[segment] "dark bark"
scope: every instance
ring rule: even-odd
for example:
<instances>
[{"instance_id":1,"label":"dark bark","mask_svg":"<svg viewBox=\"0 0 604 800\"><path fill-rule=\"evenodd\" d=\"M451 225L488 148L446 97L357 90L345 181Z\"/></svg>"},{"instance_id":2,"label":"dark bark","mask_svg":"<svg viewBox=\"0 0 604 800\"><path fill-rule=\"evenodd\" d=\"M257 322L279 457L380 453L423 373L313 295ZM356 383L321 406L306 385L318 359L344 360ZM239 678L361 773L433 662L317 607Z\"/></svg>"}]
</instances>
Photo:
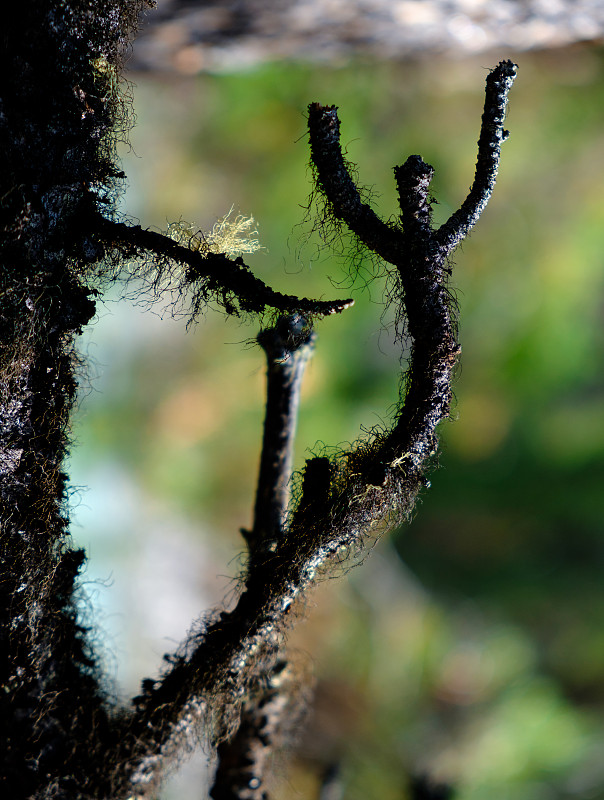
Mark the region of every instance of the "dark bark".
<instances>
[{"instance_id":1,"label":"dark bark","mask_svg":"<svg viewBox=\"0 0 604 800\"><path fill-rule=\"evenodd\" d=\"M71 549L67 535L65 458L69 417L76 391L73 339L94 314L94 293L87 281L102 253L85 221L108 203L118 172L111 157L116 128L124 118L115 75L143 1L51 3L33 0L24 7L13 4L4 12L1 26L0 141L0 593L0 686L0 748L3 754L2 794L7 797L83 797L109 790L110 774L103 775L105 750L111 739L108 705L85 634L78 621L73 596L74 584L84 553Z\"/></svg>"}]
</instances>

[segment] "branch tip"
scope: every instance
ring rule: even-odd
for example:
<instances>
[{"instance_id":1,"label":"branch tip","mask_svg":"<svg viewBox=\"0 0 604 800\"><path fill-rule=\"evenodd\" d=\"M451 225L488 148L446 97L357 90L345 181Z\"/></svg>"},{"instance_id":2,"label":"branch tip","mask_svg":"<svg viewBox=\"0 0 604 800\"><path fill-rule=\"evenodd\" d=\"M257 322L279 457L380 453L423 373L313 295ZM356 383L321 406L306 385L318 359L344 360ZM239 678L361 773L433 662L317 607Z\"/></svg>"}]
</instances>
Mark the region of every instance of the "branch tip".
<instances>
[{"instance_id":1,"label":"branch tip","mask_svg":"<svg viewBox=\"0 0 604 800\"><path fill-rule=\"evenodd\" d=\"M507 140L510 132L503 128L509 92L517 75L517 65L510 60L506 60L499 63L489 74L486 80L485 98L479 139L477 160L474 181L467 197L461 206L438 230L435 235L436 242L449 253L467 236L478 220L486 206L493 192L499 165L501 143Z\"/></svg>"},{"instance_id":2,"label":"branch tip","mask_svg":"<svg viewBox=\"0 0 604 800\"><path fill-rule=\"evenodd\" d=\"M311 155L311 162L316 171L316 185L327 201L329 211L333 217L345 223L362 244L385 260L391 263L400 244L398 231L386 224L361 197L359 190L352 178L342 151L340 140L340 123L337 113L337 106L324 106L313 102L309 107L308 126Z\"/></svg>"},{"instance_id":3,"label":"branch tip","mask_svg":"<svg viewBox=\"0 0 604 800\"><path fill-rule=\"evenodd\" d=\"M430 165L423 161L422 157L418 155L410 155L403 165L394 168L395 178L398 194L399 205L404 229L408 232L408 227L419 227L426 231L430 231L431 210L429 196L430 183L434 174L434 168Z\"/></svg>"}]
</instances>

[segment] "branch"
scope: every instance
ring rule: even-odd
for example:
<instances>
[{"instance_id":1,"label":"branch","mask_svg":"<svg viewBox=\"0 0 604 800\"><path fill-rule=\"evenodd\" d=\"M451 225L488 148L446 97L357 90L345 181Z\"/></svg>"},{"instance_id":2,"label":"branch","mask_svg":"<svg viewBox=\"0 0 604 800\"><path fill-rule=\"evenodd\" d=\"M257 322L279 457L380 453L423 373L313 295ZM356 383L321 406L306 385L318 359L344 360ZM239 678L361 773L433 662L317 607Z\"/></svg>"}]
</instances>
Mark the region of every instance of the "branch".
<instances>
[{"instance_id":1,"label":"branch","mask_svg":"<svg viewBox=\"0 0 604 800\"><path fill-rule=\"evenodd\" d=\"M493 191L499 166L501 143L508 138L509 132L503 128L508 96L517 74L517 65L509 60L500 62L487 78L484 109L478 147L478 154L474 182L466 199L461 206L439 229L436 234L437 241L450 252L454 248L465 238L476 223L487 204Z\"/></svg>"},{"instance_id":2,"label":"branch","mask_svg":"<svg viewBox=\"0 0 604 800\"><path fill-rule=\"evenodd\" d=\"M340 141L340 122L338 118L336 106L323 106L313 102L308 109L308 125L311 156L311 163L316 171L316 183L326 197L335 217L345 223L354 234L370 249L392 264L396 259L400 241L399 232L382 221L368 205L362 201L358 189L352 179L342 153Z\"/></svg>"},{"instance_id":3,"label":"branch","mask_svg":"<svg viewBox=\"0 0 604 800\"><path fill-rule=\"evenodd\" d=\"M134 713L116 736L122 751L124 797L151 782L182 737L195 728L195 721L207 703L221 710L215 731L216 739L228 738L242 704L262 675L267 675L275 663L290 610L330 561L340 561L360 549L364 542L404 520L412 510L419 491L426 483L424 473L437 448L436 427L450 412L452 374L460 349L457 343L455 309L448 290L446 261L453 245L436 237L430 227L428 189L433 170L416 155L395 170L404 230L390 228L360 202L342 161L333 150L334 168L325 153L337 144L332 135L340 128L333 107L314 106L309 118L317 178L335 215L355 229L362 242L383 256L389 255L399 277L399 313L405 313L413 344L403 405L390 432L372 437L338 459L314 458L307 462L300 501L288 524L268 550L258 549L250 562L243 592L232 610L220 614L201 634L192 635L161 680L145 682ZM488 119L492 97L488 88L485 115ZM454 243L470 228L461 226ZM316 141L325 143L317 151Z\"/></svg>"},{"instance_id":4,"label":"branch","mask_svg":"<svg viewBox=\"0 0 604 800\"><path fill-rule=\"evenodd\" d=\"M130 257L150 253L156 255L161 262L177 262L187 266L183 284L199 286L193 308L198 309L200 298L207 299L212 296L220 300L229 313L237 313L236 304L241 311L261 313L268 307L287 313L299 313L318 318L341 312L352 305L354 301L350 299L342 301L321 301L282 294L269 287L258 278L254 276L241 257L231 259L221 253L195 251L180 244L166 235L134 225L129 225L97 216L95 223L97 233L105 245L116 249Z\"/></svg>"},{"instance_id":5,"label":"branch","mask_svg":"<svg viewBox=\"0 0 604 800\"><path fill-rule=\"evenodd\" d=\"M256 499L253 529L249 532L243 531L252 555L259 546L269 550L282 533L288 503L293 453L293 441L295 433L301 383L306 364L311 356L316 336L304 318L298 314L280 318L275 326L261 331L257 338L266 353L268 367L267 376L267 397L263 441Z\"/></svg>"},{"instance_id":6,"label":"branch","mask_svg":"<svg viewBox=\"0 0 604 800\"><path fill-rule=\"evenodd\" d=\"M281 316L272 328L262 330L257 338L267 357L267 396L265 422L253 526L251 531L241 530L247 542L250 558L250 571L254 570L254 564L275 549L282 535L289 496L294 439L302 378L306 364L312 353L316 336L307 321L299 315ZM265 675L259 675L259 682L264 685L263 690L253 692L244 706L238 728L230 738L217 747L218 765L211 795L215 800L261 800L265 798L264 777L269 758L277 743L278 733L291 713L291 697L297 693L291 683L291 669L283 659L274 664L268 658Z\"/></svg>"},{"instance_id":7,"label":"branch","mask_svg":"<svg viewBox=\"0 0 604 800\"><path fill-rule=\"evenodd\" d=\"M312 354L316 335L305 319L299 315L281 316L273 327L261 331L257 338L267 357L267 396L265 421L253 527L251 531L241 530L247 542L250 558L250 570L270 552L274 551L282 535L289 496L294 439L302 378L306 364ZM211 794L214 800L265 800L264 779L271 755L278 743L279 736L287 721L291 727L292 701L300 692L292 683L292 666L282 659L273 664L270 658L265 661L266 674L257 676L262 689L251 692L242 710L241 720L235 733L217 747L218 765Z\"/></svg>"},{"instance_id":8,"label":"branch","mask_svg":"<svg viewBox=\"0 0 604 800\"><path fill-rule=\"evenodd\" d=\"M288 732L294 729L304 711L304 690L301 697L297 682L297 676L291 664L279 660L261 687L253 696L250 702L245 704L237 732L228 740L217 747L218 764L210 796L216 800L267 800L265 781L271 764L270 759L276 748L282 744Z\"/></svg>"},{"instance_id":9,"label":"branch","mask_svg":"<svg viewBox=\"0 0 604 800\"><path fill-rule=\"evenodd\" d=\"M434 170L418 156L410 156L403 165L394 168L404 229L404 257L396 264L402 287L402 304L412 345L406 380L404 402L398 414L397 422L381 449L381 460L384 465L383 477L389 467L403 468L408 478L412 475L420 476L426 462L436 452L437 442L435 434L438 423L449 416L451 397L451 376L461 348L456 340L456 321L447 285L449 273L446 263L449 250L438 243L430 225L429 186Z\"/></svg>"},{"instance_id":10,"label":"branch","mask_svg":"<svg viewBox=\"0 0 604 800\"><path fill-rule=\"evenodd\" d=\"M401 210L401 222L407 235L414 233L420 236L429 237L431 230L431 209L428 194L431 180L434 174L434 168L424 163L420 155L413 155L408 157L404 165L395 167L394 171L398 194L399 206Z\"/></svg>"}]
</instances>

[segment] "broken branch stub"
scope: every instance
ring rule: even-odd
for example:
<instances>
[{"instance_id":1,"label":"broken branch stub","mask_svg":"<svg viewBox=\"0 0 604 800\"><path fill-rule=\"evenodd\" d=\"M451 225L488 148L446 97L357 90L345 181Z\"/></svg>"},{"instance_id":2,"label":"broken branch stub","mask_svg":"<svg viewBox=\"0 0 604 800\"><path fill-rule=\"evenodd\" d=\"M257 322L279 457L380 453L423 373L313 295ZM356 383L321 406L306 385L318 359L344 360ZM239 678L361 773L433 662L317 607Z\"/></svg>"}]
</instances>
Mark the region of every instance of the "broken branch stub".
<instances>
[{"instance_id":1,"label":"broken branch stub","mask_svg":"<svg viewBox=\"0 0 604 800\"><path fill-rule=\"evenodd\" d=\"M298 314L279 317L275 326L260 331L257 340L264 350L267 358L267 393L263 440L256 498L253 530L244 533L252 556L257 548L271 549L282 534L288 504L293 455L293 448L302 379L305 367L312 354L316 335L306 319Z\"/></svg>"}]
</instances>

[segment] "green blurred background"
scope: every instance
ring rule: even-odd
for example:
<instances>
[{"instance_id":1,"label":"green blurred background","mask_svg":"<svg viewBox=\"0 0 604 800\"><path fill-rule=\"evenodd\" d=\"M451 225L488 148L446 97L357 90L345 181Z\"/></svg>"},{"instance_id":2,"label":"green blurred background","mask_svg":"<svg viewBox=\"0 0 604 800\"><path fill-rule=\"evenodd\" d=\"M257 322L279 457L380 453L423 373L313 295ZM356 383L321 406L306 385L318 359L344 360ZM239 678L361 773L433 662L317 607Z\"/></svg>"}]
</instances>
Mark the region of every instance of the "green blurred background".
<instances>
[{"instance_id":1,"label":"green blurred background","mask_svg":"<svg viewBox=\"0 0 604 800\"><path fill-rule=\"evenodd\" d=\"M171 79L132 75L137 124L122 157L130 184L121 204L125 212L160 230L181 218L207 230L230 209L255 217L263 250L247 259L256 273L278 290L324 298L354 296L355 308L320 323L316 353L306 372L297 443L298 467L317 443L346 446L365 428L389 421L397 393L399 357L379 266L365 257L353 282L345 241L335 253L322 245L306 212L311 186L304 113L310 101L339 105L343 144L382 216L396 214L392 167L416 152L435 167L435 216L441 222L460 204L472 180L486 73L501 58L514 57L520 72L511 94L500 175L493 199L470 238L456 254L453 287L459 303L462 358L455 386L454 423L443 424L440 462L410 524L379 544L364 565L320 586L290 642L298 658L310 663L317 680L316 701L292 767L275 760L274 798L316 798L321 770L338 762L346 800L407 798L410 775L425 774L456 786L458 800L604 798L604 490L604 192L604 51L589 45L565 50L406 64L359 62L340 67L271 64L243 73ZM82 613L93 616L116 694L136 693L141 677L157 673L163 652L173 649L193 619L217 603L233 601L243 544L237 529L250 524L263 414L264 365L254 321L226 319L212 308L187 332L179 309L140 306L118 298L117 288L80 344L86 360L71 463L75 540L90 550ZM169 781L163 798L203 796L203 758Z\"/></svg>"}]
</instances>

